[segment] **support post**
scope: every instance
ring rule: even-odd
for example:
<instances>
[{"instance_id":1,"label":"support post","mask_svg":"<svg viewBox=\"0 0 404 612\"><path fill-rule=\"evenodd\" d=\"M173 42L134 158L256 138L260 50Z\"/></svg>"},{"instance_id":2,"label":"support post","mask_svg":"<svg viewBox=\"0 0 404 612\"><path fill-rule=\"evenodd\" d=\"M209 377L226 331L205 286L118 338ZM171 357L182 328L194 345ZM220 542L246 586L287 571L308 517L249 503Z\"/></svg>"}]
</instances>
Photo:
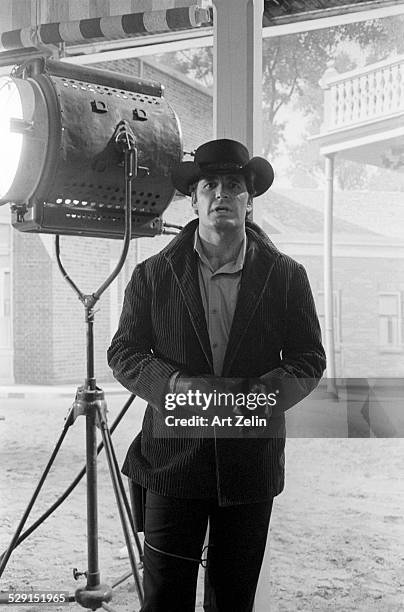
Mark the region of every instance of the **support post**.
<instances>
[{"instance_id":1,"label":"support post","mask_svg":"<svg viewBox=\"0 0 404 612\"><path fill-rule=\"evenodd\" d=\"M214 138L230 138L242 142L248 149L251 155L262 155L262 24L264 4L263 0L213 0L214 12Z\"/></svg>"},{"instance_id":2,"label":"support post","mask_svg":"<svg viewBox=\"0 0 404 612\"><path fill-rule=\"evenodd\" d=\"M214 133L216 138L233 138L240 141L247 146L251 154L262 155L262 34L263 0L213 0L215 12L214 18Z\"/></svg>"},{"instance_id":3,"label":"support post","mask_svg":"<svg viewBox=\"0 0 404 612\"><path fill-rule=\"evenodd\" d=\"M326 192L325 199L324 222L324 317L325 345L327 364L327 391L336 395L336 385L335 380L336 376L335 357L333 295L333 211L334 189L334 154L325 156Z\"/></svg>"},{"instance_id":4,"label":"support post","mask_svg":"<svg viewBox=\"0 0 404 612\"><path fill-rule=\"evenodd\" d=\"M214 12L213 72L214 78L214 137L235 139L243 143L248 149L251 155L262 155L263 144L262 139L262 25L264 4L263 0L213 0ZM269 583L269 561L261 568L261 578L254 607L254 612L269 611L267 587ZM259 208L254 200L254 221L260 225Z\"/></svg>"}]
</instances>

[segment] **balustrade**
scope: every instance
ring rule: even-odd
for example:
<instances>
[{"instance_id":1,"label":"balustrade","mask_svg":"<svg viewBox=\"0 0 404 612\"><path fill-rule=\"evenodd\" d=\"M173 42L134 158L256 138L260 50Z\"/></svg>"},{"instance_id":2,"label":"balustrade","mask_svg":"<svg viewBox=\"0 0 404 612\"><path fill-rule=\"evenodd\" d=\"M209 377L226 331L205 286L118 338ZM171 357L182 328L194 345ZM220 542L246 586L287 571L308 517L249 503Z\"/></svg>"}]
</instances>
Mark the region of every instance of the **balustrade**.
<instances>
[{"instance_id":1,"label":"balustrade","mask_svg":"<svg viewBox=\"0 0 404 612\"><path fill-rule=\"evenodd\" d=\"M385 117L404 112L404 55L339 75L332 65L326 71L320 83L324 90L325 100L324 121L322 132L329 131Z\"/></svg>"}]
</instances>

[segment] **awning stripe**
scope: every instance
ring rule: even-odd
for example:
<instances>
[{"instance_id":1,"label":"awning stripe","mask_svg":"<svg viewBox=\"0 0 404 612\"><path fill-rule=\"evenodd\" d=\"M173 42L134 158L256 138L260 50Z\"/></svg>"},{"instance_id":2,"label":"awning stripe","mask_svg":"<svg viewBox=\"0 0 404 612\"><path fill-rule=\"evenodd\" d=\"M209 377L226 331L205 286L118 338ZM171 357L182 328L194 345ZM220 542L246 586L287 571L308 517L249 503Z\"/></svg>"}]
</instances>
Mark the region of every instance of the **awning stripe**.
<instances>
[{"instance_id":1,"label":"awning stripe","mask_svg":"<svg viewBox=\"0 0 404 612\"><path fill-rule=\"evenodd\" d=\"M15 30L11 31L5 32L1 35L0 43L2 47L6 50L20 48L24 46L21 39L21 30Z\"/></svg>"},{"instance_id":2,"label":"awning stripe","mask_svg":"<svg viewBox=\"0 0 404 612\"><path fill-rule=\"evenodd\" d=\"M161 11L155 11L145 12L143 15L143 19L144 25L148 33L158 32L163 32L169 30L169 27L167 21L166 14L168 11L163 10Z\"/></svg>"},{"instance_id":3,"label":"awning stripe","mask_svg":"<svg viewBox=\"0 0 404 612\"><path fill-rule=\"evenodd\" d=\"M40 36L42 43L47 44L57 41L58 44L64 41L60 34L59 27L59 23L48 23L50 24L45 24L40 27Z\"/></svg>"},{"instance_id":4,"label":"awning stripe","mask_svg":"<svg viewBox=\"0 0 404 612\"><path fill-rule=\"evenodd\" d=\"M80 31L82 35L83 39L96 38L105 36L100 27L100 18L92 18L90 19L84 19L79 22Z\"/></svg>"},{"instance_id":5,"label":"awning stripe","mask_svg":"<svg viewBox=\"0 0 404 612\"><path fill-rule=\"evenodd\" d=\"M194 26L191 20L191 15L192 11L186 10L181 9L183 8L175 8L167 12L166 18L168 27L171 30L175 30L188 29Z\"/></svg>"},{"instance_id":6,"label":"awning stripe","mask_svg":"<svg viewBox=\"0 0 404 612\"><path fill-rule=\"evenodd\" d=\"M101 18L100 27L102 31L105 38L110 39L123 38L126 34L124 30L122 20L122 16L116 16L114 17Z\"/></svg>"},{"instance_id":7,"label":"awning stripe","mask_svg":"<svg viewBox=\"0 0 404 612\"><path fill-rule=\"evenodd\" d=\"M133 14L127 14L122 16L122 23L123 29L126 35L132 34L132 35L136 32L137 34L141 34L146 33L146 29L143 22L143 13L135 13Z\"/></svg>"},{"instance_id":8,"label":"awning stripe","mask_svg":"<svg viewBox=\"0 0 404 612\"><path fill-rule=\"evenodd\" d=\"M80 43L92 39L104 38L108 40L123 37L141 35L195 28L204 25L212 25L212 12L209 8L203 9L196 5L189 7L175 8L137 13L132 13L119 16L86 19L75 21L49 23L34 27L0 33L0 51L7 51L32 46L32 41L37 41L43 44Z\"/></svg>"},{"instance_id":9,"label":"awning stripe","mask_svg":"<svg viewBox=\"0 0 404 612\"><path fill-rule=\"evenodd\" d=\"M70 22L63 22L59 23L59 32L63 42L69 42L73 43L78 41L82 39L80 27L80 21L72 21ZM41 30L42 25L39 29Z\"/></svg>"}]
</instances>

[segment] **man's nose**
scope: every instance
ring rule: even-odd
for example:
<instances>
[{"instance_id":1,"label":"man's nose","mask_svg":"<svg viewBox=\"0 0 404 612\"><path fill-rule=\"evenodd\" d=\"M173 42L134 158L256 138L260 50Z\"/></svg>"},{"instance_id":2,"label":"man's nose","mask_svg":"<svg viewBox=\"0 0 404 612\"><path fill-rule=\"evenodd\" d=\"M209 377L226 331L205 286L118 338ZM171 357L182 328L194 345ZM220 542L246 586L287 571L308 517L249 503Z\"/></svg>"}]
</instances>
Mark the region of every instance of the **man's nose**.
<instances>
[{"instance_id":1,"label":"man's nose","mask_svg":"<svg viewBox=\"0 0 404 612\"><path fill-rule=\"evenodd\" d=\"M228 190L226 188L225 182L221 180L219 180L216 187L216 198L228 198L229 196Z\"/></svg>"}]
</instances>

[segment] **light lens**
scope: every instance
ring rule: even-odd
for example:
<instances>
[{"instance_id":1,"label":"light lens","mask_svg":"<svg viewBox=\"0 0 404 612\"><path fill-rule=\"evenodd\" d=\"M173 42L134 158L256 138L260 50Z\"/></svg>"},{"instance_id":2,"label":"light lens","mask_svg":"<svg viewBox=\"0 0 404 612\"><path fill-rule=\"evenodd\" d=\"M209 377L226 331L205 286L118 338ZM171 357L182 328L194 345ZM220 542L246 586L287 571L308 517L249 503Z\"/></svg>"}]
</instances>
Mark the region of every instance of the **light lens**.
<instances>
[{"instance_id":1,"label":"light lens","mask_svg":"<svg viewBox=\"0 0 404 612\"><path fill-rule=\"evenodd\" d=\"M11 131L10 123L13 118L22 120L23 118L21 98L17 87L13 80L8 77L1 77L0 80L0 182L0 199L4 198L12 185L16 175L21 154L22 149L23 137L22 133L16 133Z\"/></svg>"}]
</instances>

